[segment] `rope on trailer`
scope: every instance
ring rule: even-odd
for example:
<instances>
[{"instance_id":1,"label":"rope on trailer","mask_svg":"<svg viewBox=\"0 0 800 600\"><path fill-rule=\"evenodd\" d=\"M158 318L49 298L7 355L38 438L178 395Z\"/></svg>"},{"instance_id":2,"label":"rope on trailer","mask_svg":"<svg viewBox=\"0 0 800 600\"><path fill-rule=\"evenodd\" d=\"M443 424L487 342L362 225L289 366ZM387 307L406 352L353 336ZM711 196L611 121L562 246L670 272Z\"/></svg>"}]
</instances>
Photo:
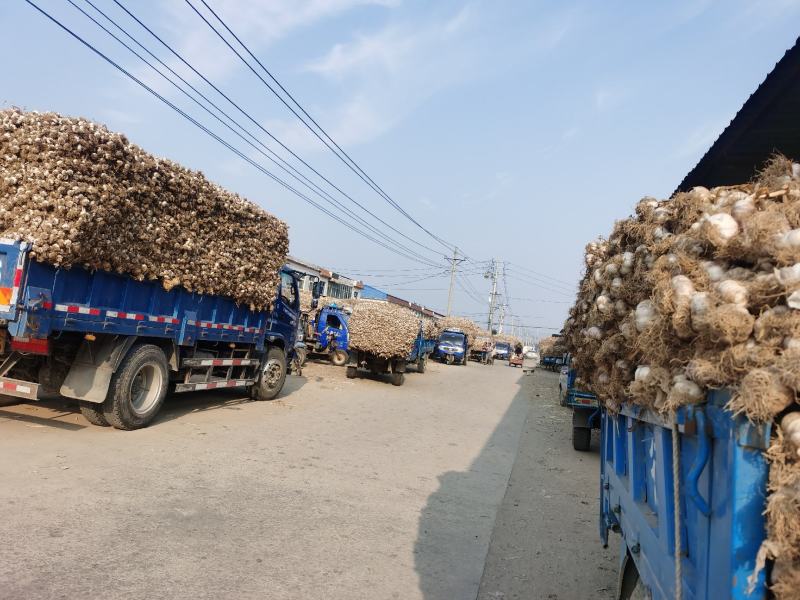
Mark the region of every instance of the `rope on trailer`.
<instances>
[{"instance_id":1,"label":"rope on trailer","mask_svg":"<svg viewBox=\"0 0 800 600\"><path fill-rule=\"evenodd\" d=\"M672 460L673 482L674 526L674 537L675 579L675 592L674 596L675 600L682 600L682 560L681 551L682 545L681 522L680 493L680 460L679 433L677 419L677 414L674 413L672 423Z\"/></svg>"}]
</instances>

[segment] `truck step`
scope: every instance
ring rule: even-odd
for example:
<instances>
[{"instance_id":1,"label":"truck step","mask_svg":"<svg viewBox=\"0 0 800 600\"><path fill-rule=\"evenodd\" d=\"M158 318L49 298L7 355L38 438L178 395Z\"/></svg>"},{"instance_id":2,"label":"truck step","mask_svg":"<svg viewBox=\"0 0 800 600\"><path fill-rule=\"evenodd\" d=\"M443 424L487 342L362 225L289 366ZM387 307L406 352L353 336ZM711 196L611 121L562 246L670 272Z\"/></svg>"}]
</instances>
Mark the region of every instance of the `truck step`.
<instances>
[{"instance_id":1,"label":"truck step","mask_svg":"<svg viewBox=\"0 0 800 600\"><path fill-rule=\"evenodd\" d=\"M205 367L228 366L247 366L259 364L259 359L251 358L221 358L187 358L182 361L182 367Z\"/></svg>"},{"instance_id":2,"label":"truck step","mask_svg":"<svg viewBox=\"0 0 800 600\"><path fill-rule=\"evenodd\" d=\"M249 386L255 384L255 379L232 379L230 380L224 380L195 383L184 383L176 384L175 392L178 393L193 391Z\"/></svg>"},{"instance_id":3,"label":"truck step","mask_svg":"<svg viewBox=\"0 0 800 600\"><path fill-rule=\"evenodd\" d=\"M37 399L38 390L39 384L26 381L18 380L6 377L0 377L0 395L5 395L33 400Z\"/></svg>"}]
</instances>

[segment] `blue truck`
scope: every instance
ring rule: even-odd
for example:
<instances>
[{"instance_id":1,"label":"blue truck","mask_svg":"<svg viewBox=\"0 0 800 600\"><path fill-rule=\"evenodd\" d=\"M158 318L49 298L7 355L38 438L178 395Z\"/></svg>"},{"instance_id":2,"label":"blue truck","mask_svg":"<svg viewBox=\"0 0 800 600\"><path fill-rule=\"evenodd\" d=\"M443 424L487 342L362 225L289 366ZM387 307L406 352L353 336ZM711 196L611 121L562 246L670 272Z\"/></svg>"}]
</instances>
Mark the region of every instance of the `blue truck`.
<instances>
[{"instance_id":1,"label":"blue truck","mask_svg":"<svg viewBox=\"0 0 800 600\"><path fill-rule=\"evenodd\" d=\"M223 388L245 387L253 398L264 400L275 398L283 387L296 336L299 301L296 273L282 268L279 289L271 310L253 310L226 297L190 292L178 286L167 291L159 281L139 281L129 276L103 271L91 271L78 266L60 268L30 259L28 243L11 240L0 241L0 393L29 400L39 399L41 394L56 393L78 401L83 415L93 424L129 430L147 426L159 412L168 389L176 393Z\"/></svg>"},{"instance_id":2,"label":"blue truck","mask_svg":"<svg viewBox=\"0 0 800 600\"><path fill-rule=\"evenodd\" d=\"M590 392L585 391L576 386L576 370L565 365L561 370L559 377L559 405L570 408L572 412L572 440L573 448L578 451L589 451L591 443L591 433L593 429L600 429L600 412L599 403L596 395Z\"/></svg>"},{"instance_id":3,"label":"blue truck","mask_svg":"<svg viewBox=\"0 0 800 600\"><path fill-rule=\"evenodd\" d=\"M303 328L306 352L327 355L332 363L337 366L343 366L347 363L349 346L349 310L332 303L321 308L310 318L306 318Z\"/></svg>"},{"instance_id":4,"label":"blue truck","mask_svg":"<svg viewBox=\"0 0 800 600\"><path fill-rule=\"evenodd\" d=\"M724 408L730 396L724 389L709 392L705 404L681 408L673 419L637 406L624 404L618 414L602 411L600 494L601 501L600 528L601 541L607 545L610 530L621 535L619 598L674 599L679 584L684 600L764 600L771 597L766 589L765 570L753 577L758 550L765 537L764 511L767 493L768 465L763 454L770 441L770 424L753 424L744 417L734 415Z\"/></svg>"},{"instance_id":5,"label":"blue truck","mask_svg":"<svg viewBox=\"0 0 800 600\"><path fill-rule=\"evenodd\" d=\"M402 386L405 380L405 373L409 364L414 364L418 372L424 373L429 355L434 349L435 341L424 338L422 322L420 322L417 336L408 356L391 358L382 357L357 349L353 349L349 352L348 363L346 370L346 377L351 379L356 378L360 369L365 369L376 375L388 373L392 384L396 386Z\"/></svg>"},{"instance_id":6,"label":"blue truck","mask_svg":"<svg viewBox=\"0 0 800 600\"><path fill-rule=\"evenodd\" d=\"M469 342L468 336L463 330L452 328L444 330L440 335L435 348L435 357L448 364L457 364L466 365L468 360Z\"/></svg>"},{"instance_id":7,"label":"blue truck","mask_svg":"<svg viewBox=\"0 0 800 600\"><path fill-rule=\"evenodd\" d=\"M432 339L426 339L424 336L424 330L421 323L420 328L412 350L407 359L407 364L414 364L418 373L424 373L426 369L428 357L434 352L436 345L436 340Z\"/></svg>"}]
</instances>

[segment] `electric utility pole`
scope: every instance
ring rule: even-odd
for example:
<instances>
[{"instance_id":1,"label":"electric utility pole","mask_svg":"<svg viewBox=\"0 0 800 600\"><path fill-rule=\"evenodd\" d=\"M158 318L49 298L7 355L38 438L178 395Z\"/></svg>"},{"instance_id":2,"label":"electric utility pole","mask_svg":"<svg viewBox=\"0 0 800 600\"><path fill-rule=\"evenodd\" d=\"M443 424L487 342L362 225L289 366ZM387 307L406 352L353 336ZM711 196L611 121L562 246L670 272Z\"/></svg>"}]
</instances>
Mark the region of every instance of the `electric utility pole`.
<instances>
[{"instance_id":1,"label":"electric utility pole","mask_svg":"<svg viewBox=\"0 0 800 600\"><path fill-rule=\"evenodd\" d=\"M457 247L454 247L453 256L452 260L450 258L451 263L450 280L448 296L447 309L447 316L449 317L451 314L452 302L453 290L455 281L456 271L456 265L466 259L457 259Z\"/></svg>"},{"instance_id":2,"label":"electric utility pole","mask_svg":"<svg viewBox=\"0 0 800 600\"><path fill-rule=\"evenodd\" d=\"M489 299L488 328L489 332L492 332L493 320L497 291L498 267L498 263L493 258L489 271L487 271L484 277L492 280L492 286Z\"/></svg>"}]
</instances>

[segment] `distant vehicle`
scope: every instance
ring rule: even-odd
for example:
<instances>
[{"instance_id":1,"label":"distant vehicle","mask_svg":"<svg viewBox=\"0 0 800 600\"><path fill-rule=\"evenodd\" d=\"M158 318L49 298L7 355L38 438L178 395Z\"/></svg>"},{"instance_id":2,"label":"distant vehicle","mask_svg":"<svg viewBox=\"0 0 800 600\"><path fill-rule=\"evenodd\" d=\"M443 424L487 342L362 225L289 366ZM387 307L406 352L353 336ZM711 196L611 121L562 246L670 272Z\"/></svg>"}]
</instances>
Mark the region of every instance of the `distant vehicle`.
<instances>
[{"instance_id":1,"label":"distant vehicle","mask_svg":"<svg viewBox=\"0 0 800 600\"><path fill-rule=\"evenodd\" d=\"M438 341L435 352L435 356L448 364L458 364L467 365L468 341L468 337L466 333L458 329L446 329L441 334Z\"/></svg>"},{"instance_id":2,"label":"distant vehicle","mask_svg":"<svg viewBox=\"0 0 800 600\"><path fill-rule=\"evenodd\" d=\"M424 338L422 324L420 323L418 334L410 353L405 357L399 357L387 358L356 349L350 349L346 371L346 378L353 379L357 377L360 369L366 370L375 375L388 374L392 385L399 386L403 385L408 365L414 364L418 373L425 373L429 353L433 351L435 342Z\"/></svg>"},{"instance_id":3,"label":"distant vehicle","mask_svg":"<svg viewBox=\"0 0 800 600\"><path fill-rule=\"evenodd\" d=\"M512 352L511 344L504 342L495 342L494 357L501 360L508 360Z\"/></svg>"},{"instance_id":4,"label":"distant vehicle","mask_svg":"<svg viewBox=\"0 0 800 600\"><path fill-rule=\"evenodd\" d=\"M535 368L539 363L539 354L532 350L529 350L523 353L523 360L522 369L525 374L529 374L534 372Z\"/></svg>"},{"instance_id":5,"label":"distant vehicle","mask_svg":"<svg viewBox=\"0 0 800 600\"><path fill-rule=\"evenodd\" d=\"M596 394L579 389L576 385L576 371L567 364L561 368L559 379L559 397L561 405L572 409L572 441L574 449L580 451L588 451L590 447L592 429L600 429L600 409Z\"/></svg>"},{"instance_id":6,"label":"distant vehicle","mask_svg":"<svg viewBox=\"0 0 800 600\"><path fill-rule=\"evenodd\" d=\"M333 303L321 308L310 316L305 316L306 322L303 328L306 353L324 354L328 356L333 364L337 366L343 366L347 363L349 343L349 329L348 325L349 311Z\"/></svg>"}]
</instances>

